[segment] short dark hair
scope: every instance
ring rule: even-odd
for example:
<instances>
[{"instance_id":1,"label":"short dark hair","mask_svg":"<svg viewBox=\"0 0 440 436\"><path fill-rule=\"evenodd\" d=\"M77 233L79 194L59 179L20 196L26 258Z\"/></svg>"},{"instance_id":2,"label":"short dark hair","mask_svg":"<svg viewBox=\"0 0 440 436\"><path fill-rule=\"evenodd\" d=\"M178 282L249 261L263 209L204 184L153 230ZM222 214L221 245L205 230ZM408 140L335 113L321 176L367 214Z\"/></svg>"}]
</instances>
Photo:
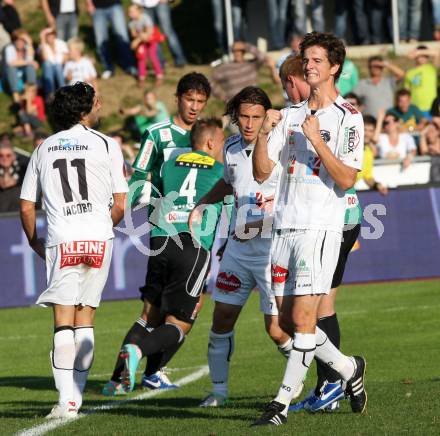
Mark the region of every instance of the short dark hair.
<instances>
[{"instance_id":1,"label":"short dark hair","mask_svg":"<svg viewBox=\"0 0 440 436\"><path fill-rule=\"evenodd\" d=\"M177 85L176 94L178 97L190 91L194 90L200 93L204 93L208 99L211 93L211 87L209 82L205 75L195 72L191 72L181 77Z\"/></svg>"},{"instance_id":2,"label":"short dark hair","mask_svg":"<svg viewBox=\"0 0 440 436\"><path fill-rule=\"evenodd\" d=\"M365 125L371 125L376 126L376 123L377 121L375 117L371 115L365 114L367 115L363 115L364 126Z\"/></svg>"},{"instance_id":3,"label":"short dark hair","mask_svg":"<svg viewBox=\"0 0 440 436\"><path fill-rule=\"evenodd\" d=\"M67 130L79 122L83 117L91 112L94 104L95 91L92 86L84 82L76 82L75 84L59 88L55 93L53 98L49 105L49 113L50 119L56 131Z\"/></svg>"},{"instance_id":4,"label":"short dark hair","mask_svg":"<svg viewBox=\"0 0 440 436\"><path fill-rule=\"evenodd\" d=\"M390 117L388 116L392 117L395 122L399 121L399 119L397 115L395 113L391 112L387 112L385 115L385 117Z\"/></svg>"},{"instance_id":5,"label":"short dark hair","mask_svg":"<svg viewBox=\"0 0 440 436\"><path fill-rule=\"evenodd\" d=\"M327 52L328 59L331 66L339 65L339 68L335 75L335 82L340 77L345 59L346 53L345 47L343 41L330 33L322 33L314 31L306 34L300 44L300 50L301 58L304 58L305 50L313 46L318 46L324 48Z\"/></svg>"},{"instance_id":6,"label":"short dark hair","mask_svg":"<svg viewBox=\"0 0 440 436\"><path fill-rule=\"evenodd\" d=\"M346 99L355 99L357 101L358 105L360 105L362 104L362 100L358 95L353 92L348 92L343 96L345 100Z\"/></svg>"},{"instance_id":7,"label":"short dark hair","mask_svg":"<svg viewBox=\"0 0 440 436\"><path fill-rule=\"evenodd\" d=\"M289 75L296 77L300 77L304 78L304 74L302 64L301 56L289 55L280 66L279 75L282 82L286 82Z\"/></svg>"},{"instance_id":8,"label":"short dark hair","mask_svg":"<svg viewBox=\"0 0 440 436\"><path fill-rule=\"evenodd\" d=\"M369 66L372 62L376 61L380 61L381 62L383 61L383 57L379 55L373 55L368 58L368 64Z\"/></svg>"},{"instance_id":9,"label":"short dark hair","mask_svg":"<svg viewBox=\"0 0 440 436\"><path fill-rule=\"evenodd\" d=\"M191 129L190 136L190 140L192 148L202 145L201 143L207 130L212 132L218 128L223 129L222 121L220 119L213 117L209 118L205 118L197 120L193 125Z\"/></svg>"},{"instance_id":10,"label":"short dark hair","mask_svg":"<svg viewBox=\"0 0 440 436\"><path fill-rule=\"evenodd\" d=\"M224 115L230 116L232 123L236 124L238 121L239 108L241 104L247 103L257 105L262 105L266 111L272 107L271 101L266 93L261 88L253 86L249 86L244 88L233 97L227 102L226 109Z\"/></svg>"},{"instance_id":11,"label":"short dark hair","mask_svg":"<svg viewBox=\"0 0 440 436\"><path fill-rule=\"evenodd\" d=\"M396 92L396 101L399 97L403 96L407 96L411 97L411 92L407 89L401 89Z\"/></svg>"}]
</instances>

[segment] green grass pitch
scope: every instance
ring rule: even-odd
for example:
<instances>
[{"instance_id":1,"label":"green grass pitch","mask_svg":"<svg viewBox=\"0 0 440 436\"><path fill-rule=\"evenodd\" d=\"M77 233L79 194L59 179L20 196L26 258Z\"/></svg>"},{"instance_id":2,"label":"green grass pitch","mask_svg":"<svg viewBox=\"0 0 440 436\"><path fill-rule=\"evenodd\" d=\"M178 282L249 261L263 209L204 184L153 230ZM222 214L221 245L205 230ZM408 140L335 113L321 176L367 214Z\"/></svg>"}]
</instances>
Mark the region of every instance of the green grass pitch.
<instances>
[{"instance_id":1,"label":"green grass pitch","mask_svg":"<svg viewBox=\"0 0 440 436\"><path fill-rule=\"evenodd\" d=\"M249 425L260 413L262 406L276 394L284 371L285 361L265 334L261 315L258 310L258 296L254 293L244 309L236 329L235 353L232 358L230 377L230 406L212 410L198 409L197 405L210 389L210 383L207 375L174 391L162 392L154 397L132 400L144 392L139 388L125 398L107 399L100 395L101 388L109 378L123 335L140 312L141 304L137 300L104 303L98 311L96 321L96 354L85 395L84 410L93 412L64 426L50 430L48 434L115 435L246 435L250 434L309 435L440 435L440 280L341 287L337 308L342 331L342 349L347 353L365 355L368 364L366 385L369 399L367 411L363 416L352 414L347 401L343 401L340 410L331 414L310 414L303 412L289 415L288 423L283 427L250 429ZM0 310L0 435L12 435L47 422L44 418L56 401L48 355L52 339L52 315L50 310L38 308ZM169 365L173 381L192 374L207 364L207 341L213 304L208 297L201 315L181 350ZM314 363L308 375L303 396L312 386L315 379ZM113 406L105 410L96 409L104 404Z\"/></svg>"}]
</instances>

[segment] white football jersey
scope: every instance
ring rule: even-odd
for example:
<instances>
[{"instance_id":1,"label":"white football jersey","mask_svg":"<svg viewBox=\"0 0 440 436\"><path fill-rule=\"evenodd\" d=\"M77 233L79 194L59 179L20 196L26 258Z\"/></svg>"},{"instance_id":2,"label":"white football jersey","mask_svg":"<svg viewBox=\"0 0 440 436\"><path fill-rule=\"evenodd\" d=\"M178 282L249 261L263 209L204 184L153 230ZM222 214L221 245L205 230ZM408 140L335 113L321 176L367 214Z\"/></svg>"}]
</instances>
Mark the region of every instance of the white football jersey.
<instances>
[{"instance_id":1,"label":"white football jersey","mask_svg":"<svg viewBox=\"0 0 440 436\"><path fill-rule=\"evenodd\" d=\"M252 156L254 148L254 144L246 144L239 133L228 138L224 147L224 181L233 186L234 200L234 205L230 228L235 229L236 225L241 228L247 222L257 221L265 218L273 216L273 207L278 175L276 168L271 175L264 183L260 184L256 182L253 175L252 160ZM243 256L247 256L269 255L270 251L270 240L271 242L270 228L266 235L262 238L259 236L243 243L235 241L231 238L228 242L228 247L238 251Z\"/></svg>"},{"instance_id":2,"label":"white football jersey","mask_svg":"<svg viewBox=\"0 0 440 436\"><path fill-rule=\"evenodd\" d=\"M113 199L113 193L124 193L129 191L124 174L124 162L120 147L115 140L82 125L78 124L70 129L56 133L48 138L34 150L27 169L21 192L21 199L37 202L41 193L43 206L47 214L48 230L46 245L48 247L71 241L103 241L114 237L110 210Z\"/></svg>"},{"instance_id":3,"label":"white football jersey","mask_svg":"<svg viewBox=\"0 0 440 436\"><path fill-rule=\"evenodd\" d=\"M280 162L281 166L275 204L274 229L293 228L342 231L345 211L344 191L337 186L322 163L313 146L303 134L302 125L306 116L312 113L308 106L308 100L282 110L282 119L270 134L268 142L268 151L270 159L276 163ZM317 110L315 114L319 120L321 136L335 156L348 166L360 170L362 166L364 143L364 131L362 115L339 95L334 103L326 108Z\"/></svg>"}]
</instances>

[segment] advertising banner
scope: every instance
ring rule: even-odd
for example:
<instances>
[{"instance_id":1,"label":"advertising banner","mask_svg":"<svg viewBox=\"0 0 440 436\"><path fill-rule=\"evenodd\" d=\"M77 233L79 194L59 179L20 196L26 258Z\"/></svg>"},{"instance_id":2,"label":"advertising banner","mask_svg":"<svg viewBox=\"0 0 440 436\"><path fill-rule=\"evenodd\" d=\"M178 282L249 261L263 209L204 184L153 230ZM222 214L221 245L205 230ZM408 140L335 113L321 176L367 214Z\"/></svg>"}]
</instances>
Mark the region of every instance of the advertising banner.
<instances>
[{"instance_id":1,"label":"advertising banner","mask_svg":"<svg viewBox=\"0 0 440 436\"><path fill-rule=\"evenodd\" d=\"M385 197L375 192L360 192L359 198L364 211L361 234L354 251L350 255L344 277L344 283L440 277L440 188L421 188L419 189L401 189L392 191ZM45 266L43 261L37 257L29 246L22 230L18 216L0 217L0 307L8 307L32 305L45 287ZM148 243L148 227L145 223L145 209L134 213L128 222L122 222L115 231L115 236L112 263L108 281L102 299L123 299L139 297L138 289L144 283L149 252ZM39 234L44 237L46 224L44 216L39 216L37 223ZM219 265L214 263L212 267L212 277L214 278Z\"/></svg>"}]
</instances>

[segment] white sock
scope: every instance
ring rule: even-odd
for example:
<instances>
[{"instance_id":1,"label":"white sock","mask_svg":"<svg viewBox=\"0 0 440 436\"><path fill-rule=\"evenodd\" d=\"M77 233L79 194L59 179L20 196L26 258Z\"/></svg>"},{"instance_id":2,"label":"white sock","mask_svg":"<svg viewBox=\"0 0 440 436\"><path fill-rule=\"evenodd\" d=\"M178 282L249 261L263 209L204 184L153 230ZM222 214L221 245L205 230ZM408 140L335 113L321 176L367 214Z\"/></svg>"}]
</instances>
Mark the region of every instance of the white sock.
<instances>
[{"instance_id":1,"label":"white sock","mask_svg":"<svg viewBox=\"0 0 440 436\"><path fill-rule=\"evenodd\" d=\"M73 371L75 356L75 347L73 326L63 326L55 329L53 341L53 349L50 354L53 373L56 387L59 392L59 404L66 404L74 399L73 390Z\"/></svg>"},{"instance_id":2,"label":"white sock","mask_svg":"<svg viewBox=\"0 0 440 436\"><path fill-rule=\"evenodd\" d=\"M344 381L348 380L353 376L355 369L355 363L351 358L341 353L328 338L325 332L318 327L316 327L316 349L315 356L323 362L339 373Z\"/></svg>"},{"instance_id":3,"label":"white sock","mask_svg":"<svg viewBox=\"0 0 440 436\"><path fill-rule=\"evenodd\" d=\"M278 346L278 349L279 351L284 357L289 358L290 352L292 350L293 346L293 339L289 337L289 338L285 343Z\"/></svg>"},{"instance_id":4,"label":"white sock","mask_svg":"<svg viewBox=\"0 0 440 436\"><path fill-rule=\"evenodd\" d=\"M285 408L282 412L286 417L287 415L288 407L304 378L313 359L316 345L315 334L305 333L296 333L293 342L293 346L288 359L283 381L275 401L284 404Z\"/></svg>"},{"instance_id":5,"label":"white sock","mask_svg":"<svg viewBox=\"0 0 440 436\"><path fill-rule=\"evenodd\" d=\"M213 392L227 397L228 393L228 384L229 362L234 350L234 331L223 334L214 333L211 329L209 336L208 355L208 360L211 380L213 385Z\"/></svg>"},{"instance_id":6,"label":"white sock","mask_svg":"<svg viewBox=\"0 0 440 436\"><path fill-rule=\"evenodd\" d=\"M94 333L93 326L82 326L75 328L75 346L76 352L74 364L73 380L74 382L73 390L75 403L78 409L82 406L82 396L86 383L89 371L93 361L94 353Z\"/></svg>"}]
</instances>

